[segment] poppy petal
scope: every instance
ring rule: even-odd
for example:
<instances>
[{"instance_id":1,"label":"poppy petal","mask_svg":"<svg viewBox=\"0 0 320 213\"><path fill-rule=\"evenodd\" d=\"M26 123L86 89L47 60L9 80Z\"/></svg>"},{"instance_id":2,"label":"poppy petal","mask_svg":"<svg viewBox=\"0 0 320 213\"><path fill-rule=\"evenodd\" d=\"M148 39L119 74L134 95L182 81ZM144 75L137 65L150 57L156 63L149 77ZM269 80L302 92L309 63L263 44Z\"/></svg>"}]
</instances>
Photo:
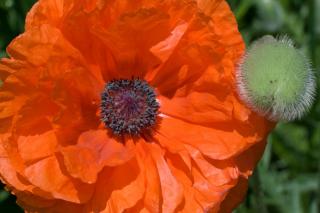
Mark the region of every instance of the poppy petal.
<instances>
[{"instance_id":1,"label":"poppy petal","mask_svg":"<svg viewBox=\"0 0 320 213\"><path fill-rule=\"evenodd\" d=\"M153 85L158 87L161 94L165 96L172 96L178 88L187 84L191 84L200 77L208 67L213 66L222 73L232 73L234 69L234 65L236 61L243 52L244 46L242 39L235 24L234 18L228 14L229 8L225 1L198 1L198 5L200 5L204 13L199 13L190 20L188 20L188 28L180 40L179 44L175 47L174 51L167 60L162 65L152 81ZM184 75L176 71L182 69L183 66L185 71L186 70ZM203 15L207 13L211 15L209 16ZM207 9L204 5L210 6ZM211 10L211 14L207 12Z\"/></svg>"},{"instance_id":2,"label":"poppy petal","mask_svg":"<svg viewBox=\"0 0 320 213\"><path fill-rule=\"evenodd\" d=\"M172 173L165 159L164 160L163 152L158 145L150 145L149 148L153 158L156 163L159 175L162 192L162 200L163 198L162 210L166 212L174 212L177 207L182 202L183 196L183 190L181 184L180 184Z\"/></svg>"},{"instance_id":3,"label":"poppy petal","mask_svg":"<svg viewBox=\"0 0 320 213\"><path fill-rule=\"evenodd\" d=\"M56 150L58 144L56 136L53 130L40 135L30 136L20 136L17 143L18 143L18 149L20 154L22 158L26 163L35 161L53 155Z\"/></svg>"},{"instance_id":4,"label":"poppy petal","mask_svg":"<svg viewBox=\"0 0 320 213\"><path fill-rule=\"evenodd\" d=\"M111 52L116 64L115 70L112 72L118 75L113 78L128 78L135 76L143 78L146 72L159 64L160 62L154 55L149 52L149 47L153 45L158 41L163 39L167 35L169 30L168 21L169 17L164 13L162 11L152 8L150 9L141 9L135 12L124 15L119 22L114 23L114 26L106 29L102 27L95 26L94 31L93 31L104 43ZM143 31L139 30L141 29L146 29Z\"/></svg>"},{"instance_id":5,"label":"poppy petal","mask_svg":"<svg viewBox=\"0 0 320 213\"><path fill-rule=\"evenodd\" d=\"M219 129L215 129L203 126L192 124L178 119L167 117L161 120L161 125L157 131L159 135L165 136L167 141L162 142L170 146L175 147L176 140L178 145L182 143L190 145L196 148L203 154L213 159L226 159L236 155L244 150L248 148L257 141L261 140L263 136L255 133L248 135L243 132L237 130L232 128L225 129L223 128ZM158 137L156 133L155 137L162 144L161 139L164 140L164 137ZM184 130L188 129L188 131Z\"/></svg>"},{"instance_id":6,"label":"poppy petal","mask_svg":"<svg viewBox=\"0 0 320 213\"><path fill-rule=\"evenodd\" d=\"M52 194L56 198L57 198L77 203L81 203L86 202L90 199L93 193L93 186L88 185L80 183L77 181L71 181L69 177L64 174L60 165L56 157L52 156L44 159L33 164L29 166L25 169L25 174L29 181L34 185Z\"/></svg>"},{"instance_id":7,"label":"poppy petal","mask_svg":"<svg viewBox=\"0 0 320 213\"><path fill-rule=\"evenodd\" d=\"M92 200L86 208L88 208L94 212L121 212L128 208L133 207L137 202L143 198L144 192L144 176L140 172L136 161L137 160L133 159L117 167L111 168L112 167L106 168L99 174L99 178L96 185L95 193ZM130 175L128 175L127 171L130 171Z\"/></svg>"},{"instance_id":8,"label":"poppy petal","mask_svg":"<svg viewBox=\"0 0 320 213\"><path fill-rule=\"evenodd\" d=\"M94 131L88 131L81 134L78 140L78 144L73 146L69 146L62 149L62 154L64 159L64 163L69 173L75 178L79 178L83 181L89 183L95 183L99 172L106 166L112 167L120 165L126 162L132 158L134 153L134 148L133 143L129 141L124 145L118 142L111 138L107 136L107 131L103 130L98 130Z\"/></svg>"},{"instance_id":9,"label":"poppy petal","mask_svg":"<svg viewBox=\"0 0 320 213\"><path fill-rule=\"evenodd\" d=\"M136 157L140 167L144 172L146 184L146 189L144 197L144 205L149 212L161 212L162 199L161 198L161 189L159 176L158 171L156 167L155 162L149 152L148 148L142 143L138 143L137 146L137 153Z\"/></svg>"},{"instance_id":10,"label":"poppy petal","mask_svg":"<svg viewBox=\"0 0 320 213\"><path fill-rule=\"evenodd\" d=\"M169 37L168 37L164 40L158 43L150 48L150 51L163 62L165 62L170 56L173 52L176 47L184 34L186 32L188 25L188 23L184 22L175 27L172 31Z\"/></svg>"}]
</instances>

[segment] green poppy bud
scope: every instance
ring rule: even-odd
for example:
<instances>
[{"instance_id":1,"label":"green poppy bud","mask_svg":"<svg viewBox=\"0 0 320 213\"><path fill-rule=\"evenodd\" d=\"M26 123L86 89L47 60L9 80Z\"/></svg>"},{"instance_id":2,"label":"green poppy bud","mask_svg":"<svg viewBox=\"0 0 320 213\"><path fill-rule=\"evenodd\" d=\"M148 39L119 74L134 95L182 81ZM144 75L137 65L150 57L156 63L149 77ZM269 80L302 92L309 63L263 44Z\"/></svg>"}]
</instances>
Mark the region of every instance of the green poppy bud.
<instances>
[{"instance_id":1,"label":"green poppy bud","mask_svg":"<svg viewBox=\"0 0 320 213\"><path fill-rule=\"evenodd\" d=\"M268 35L263 37L252 44L242 58L237 70L237 81L239 97L253 110L271 120L276 121L282 120L289 121L302 117L312 104L314 98L315 88L315 78L309 60L298 50L294 46L293 42L287 37L281 37L278 39Z\"/></svg>"}]
</instances>

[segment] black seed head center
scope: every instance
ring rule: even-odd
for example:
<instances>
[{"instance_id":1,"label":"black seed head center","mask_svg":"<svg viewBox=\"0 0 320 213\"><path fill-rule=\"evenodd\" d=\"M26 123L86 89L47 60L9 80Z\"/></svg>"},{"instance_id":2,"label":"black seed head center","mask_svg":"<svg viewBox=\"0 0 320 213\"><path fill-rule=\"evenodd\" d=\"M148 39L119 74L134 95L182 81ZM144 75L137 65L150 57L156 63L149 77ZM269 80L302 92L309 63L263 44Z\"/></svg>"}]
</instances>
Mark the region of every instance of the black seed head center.
<instances>
[{"instance_id":1,"label":"black seed head center","mask_svg":"<svg viewBox=\"0 0 320 213\"><path fill-rule=\"evenodd\" d=\"M156 95L154 90L146 81L137 79L128 80L124 79L114 80L107 83L101 97L101 118L105 125L112 130L114 134L119 135L128 134L132 134L136 135L145 129L152 127L155 123L158 112L159 105L156 99Z\"/></svg>"}]
</instances>

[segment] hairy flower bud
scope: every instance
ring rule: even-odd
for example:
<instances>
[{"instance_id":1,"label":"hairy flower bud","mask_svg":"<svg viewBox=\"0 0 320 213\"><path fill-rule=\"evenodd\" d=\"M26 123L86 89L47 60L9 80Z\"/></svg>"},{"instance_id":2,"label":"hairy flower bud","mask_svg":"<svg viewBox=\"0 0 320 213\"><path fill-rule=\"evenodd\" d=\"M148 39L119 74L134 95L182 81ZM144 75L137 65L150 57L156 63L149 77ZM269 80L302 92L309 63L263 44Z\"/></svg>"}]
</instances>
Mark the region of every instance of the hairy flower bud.
<instances>
[{"instance_id":1,"label":"hairy flower bud","mask_svg":"<svg viewBox=\"0 0 320 213\"><path fill-rule=\"evenodd\" d=\"M314 98L315 88L315 78L309 60L300 51L295 48L293 43L289 38L285 36L278 39L268 35L263 37L255 42L250 46L240 62L237 71L237 76L238 92L242 100L251 108L255 111L271 120L276 121L282 120L289 121L302 117L312 104Z\"/></svg>"}]
</instances>

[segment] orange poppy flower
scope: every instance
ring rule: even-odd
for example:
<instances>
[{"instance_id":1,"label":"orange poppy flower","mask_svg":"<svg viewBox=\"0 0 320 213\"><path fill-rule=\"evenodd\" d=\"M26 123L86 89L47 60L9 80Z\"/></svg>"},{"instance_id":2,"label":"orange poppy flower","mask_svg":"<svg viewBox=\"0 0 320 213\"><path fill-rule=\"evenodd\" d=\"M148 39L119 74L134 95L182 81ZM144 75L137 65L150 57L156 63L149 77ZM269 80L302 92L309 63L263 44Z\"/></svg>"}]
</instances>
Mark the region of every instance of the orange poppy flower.
<instances>
[{"instance_id":1,"label":"orange poppy flower","mask_svg":"<svg viewBox=\"0 0 320 213\"><path fill-rule=\"evenodd\" d=\"M39 0L26 18L26 31L12 42L7 49L10 58L0 60L0 77L4 82L0 92L0 120L1 124L0 163L0 178L17 198L18 203L28 212L73 213L124 212L230 212L243 198L247 185L247 180L264 149L266 135L273 125L246 108L236 95L235 64L244 51L244 44L229 6L222 0L59 0Z\"/></svg>"}]
</instances>

